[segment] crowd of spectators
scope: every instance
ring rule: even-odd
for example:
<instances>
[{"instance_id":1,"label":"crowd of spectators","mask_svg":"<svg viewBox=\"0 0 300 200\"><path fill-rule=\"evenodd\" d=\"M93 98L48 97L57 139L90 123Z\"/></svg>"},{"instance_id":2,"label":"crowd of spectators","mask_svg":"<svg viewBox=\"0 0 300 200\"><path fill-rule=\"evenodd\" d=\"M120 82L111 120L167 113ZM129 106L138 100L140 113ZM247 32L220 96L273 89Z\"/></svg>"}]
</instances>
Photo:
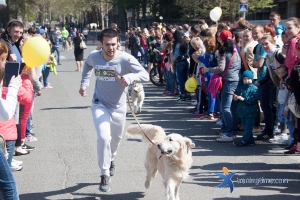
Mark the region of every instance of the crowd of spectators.
<instances>
[{"instance_id":1,"label":"crowd of spectators","mask_svg":"<svg viewBox=\"0 0 300 200\"><path fill-rule=\"evenodd\" d=\"M180 102L190 101L193 95L185 89L185 82L191 77L195 77L197 81L197 87L195 93L196 101L191 103L196 106L191 111L192 116L199 117L200 120L214 120L218 118L217 124L221 126L217 142L232 142L237 147L255 145L255 140L265 140L272 143L277 142L282 143L288 151L284 153L290 155L299 154L300 142L298 123L299 112L298 108L300 97L295 89L299 83L299 74L300 68L298 64L300 60L299 19L295 17L289 18L284 25L280 24L281 18L278 12L270 12L270 21L267 25L253 24L239 16L233 23L228 21L220 22L209 27L204 20L200 20L198 24L194 25L183 24L182 26L154 22L149 28L134 27L128 30L125 46L137 60L147 68L149 73L153 66L157 64L157 79L167 85L163 95L176 96L176 100ZM245 131L241 140L236 140L236 131ZM252 133L259 133L255 138Z\"/></svg>"}]
</instances>

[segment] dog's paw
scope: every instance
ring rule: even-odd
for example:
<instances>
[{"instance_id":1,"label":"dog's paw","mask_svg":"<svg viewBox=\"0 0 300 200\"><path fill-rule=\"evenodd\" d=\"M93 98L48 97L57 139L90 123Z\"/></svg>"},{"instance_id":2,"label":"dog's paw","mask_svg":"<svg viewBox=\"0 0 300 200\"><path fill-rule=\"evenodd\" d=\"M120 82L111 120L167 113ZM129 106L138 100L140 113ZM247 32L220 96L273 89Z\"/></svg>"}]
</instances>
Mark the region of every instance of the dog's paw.
<instances>
[{"instance_id":1,"label":"dog's paw","mask_svg":"<svg viewBox=\"0 0 300 200\"><path fill-rule=\"evenodd\" d=\"M145 183L145 187L147 190L150 186L150 180L148 179L146 179Z\"/></svg>"}]
</instances>

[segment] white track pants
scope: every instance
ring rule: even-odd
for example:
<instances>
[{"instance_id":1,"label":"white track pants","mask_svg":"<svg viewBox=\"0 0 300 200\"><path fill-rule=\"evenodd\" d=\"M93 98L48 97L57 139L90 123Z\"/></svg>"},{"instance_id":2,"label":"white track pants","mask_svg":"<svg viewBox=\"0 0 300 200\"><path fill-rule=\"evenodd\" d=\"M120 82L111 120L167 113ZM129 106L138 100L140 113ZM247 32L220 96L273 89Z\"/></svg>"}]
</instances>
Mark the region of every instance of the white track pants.
<instances>
[{"instance_id":1,"label":"white track pants","mask_svg":"<svg viewBox=\"0 0 300 200\"><path fill-rule=\"evenodd\" d=\"M126 105L118 109L107 109L104 105L100 103L96 104L93 103L91 107L94 123L97 133L97 146L98 164L101 171L101 175L110 175L109 170L110 165L115 156L117 152L118 147L122 137L125 125L126 117Z\"/></svg>"}]
</instances>

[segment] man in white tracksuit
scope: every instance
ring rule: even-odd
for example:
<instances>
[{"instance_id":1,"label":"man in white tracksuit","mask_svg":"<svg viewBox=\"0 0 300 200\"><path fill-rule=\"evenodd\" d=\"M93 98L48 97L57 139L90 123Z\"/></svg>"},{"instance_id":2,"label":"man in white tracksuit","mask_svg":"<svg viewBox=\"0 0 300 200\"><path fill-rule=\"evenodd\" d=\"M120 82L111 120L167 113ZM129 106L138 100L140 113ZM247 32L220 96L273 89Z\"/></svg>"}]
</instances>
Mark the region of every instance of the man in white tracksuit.
<instances>
[{"instance_id":1,"label":"man in white tracksuit","mask_svg":"<svg viewBox=\"0 0 300 200\"><path fill-rule=\"evenodd\" d=\"M91 109L98 137L97 142L98 165L101 171L101 180L99 190L103 192L106 192L110 190L109 184L110 176L114 176L115 166L113 162L121 139L123 134L126 117L126 87L135 81L148 81L149 77L148 73L134 57L127 53L119 50L117 50L118 39L118 33L112 29L105 29L100 34L100 42L104 50L94 52L89 55L84 65L79 93L83 96L87 96L85 87L89 85L89 79L94 68L96 79L95 87Z\"/></svg>"}]
</instances>

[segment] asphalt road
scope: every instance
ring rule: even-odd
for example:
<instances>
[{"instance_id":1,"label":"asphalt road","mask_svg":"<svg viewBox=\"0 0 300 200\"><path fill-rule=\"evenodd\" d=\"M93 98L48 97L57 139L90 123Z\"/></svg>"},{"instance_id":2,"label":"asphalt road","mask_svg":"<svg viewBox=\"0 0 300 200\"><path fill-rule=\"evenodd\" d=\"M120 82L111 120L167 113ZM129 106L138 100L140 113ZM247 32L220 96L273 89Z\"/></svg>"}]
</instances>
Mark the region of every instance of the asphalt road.
<instances>
[{"instance_id":1,"label":"asphalt road","mask_svg":"<svg viewBox=\"0 0 300 200\"><path fill-rule=\"evenodd\" d=\"M43 96L35 98L35 105L33 117L35 126L34 131L39 141L30 143L37 149L28 155L15 158L24 162L24 167L22 171L13 173L16 179L21 200L66 199L75 199L90 200L94 199L109 200L161 200L166 199L161 178L159 174L148 191L144 187L144 183L146 172L143 165L144 157L149 142L129 139L124 135L115 161L117 171L111 182L111 191L107 193L100 193L97 188L100 181L96 150L96 134L90 110L91 101L94 83L94 77L91 78L91 86L87 89L88 97L83 98L78 94L81 72L75 72L76 67L72 49L71 51L62 51L62 65L57 67L58 75L50 74L49 81L54 89L43 89ZM283 156L283 150L279 144L272 144L265 142L257 142L257 146L238 148L229 143L216 143L215 131L219 127L212 121L200 121L198 117L193 117L189 114L190 102L178 103L175 97L167 97L162 95L164 88L155 86L149 83L144 83L146 98L142 113L138 117L141 123L149 123L162 126L169 133L178 133L191 138L197 146L193 150L194 163L190 171L190 177L182 185L180 189L180 196L182 200L216 199L266 199L274 200L291 199L300 199L300 172L299 168L300 156ZM222 167L227 167L230 172L236 172L232 179L235 188L231 194L229 187L221 188L214 187L222 183L223 179L214 173L222 173ZM258 178L281 179L287 179L288 183L262 183L258 184L252 183L242 183L243 179L260 179ZM96 46L89 41L88 48L85 52L85 59ZM126 125L128 126L135 122L129 114Z\"/></svg>"}]
</instances>

